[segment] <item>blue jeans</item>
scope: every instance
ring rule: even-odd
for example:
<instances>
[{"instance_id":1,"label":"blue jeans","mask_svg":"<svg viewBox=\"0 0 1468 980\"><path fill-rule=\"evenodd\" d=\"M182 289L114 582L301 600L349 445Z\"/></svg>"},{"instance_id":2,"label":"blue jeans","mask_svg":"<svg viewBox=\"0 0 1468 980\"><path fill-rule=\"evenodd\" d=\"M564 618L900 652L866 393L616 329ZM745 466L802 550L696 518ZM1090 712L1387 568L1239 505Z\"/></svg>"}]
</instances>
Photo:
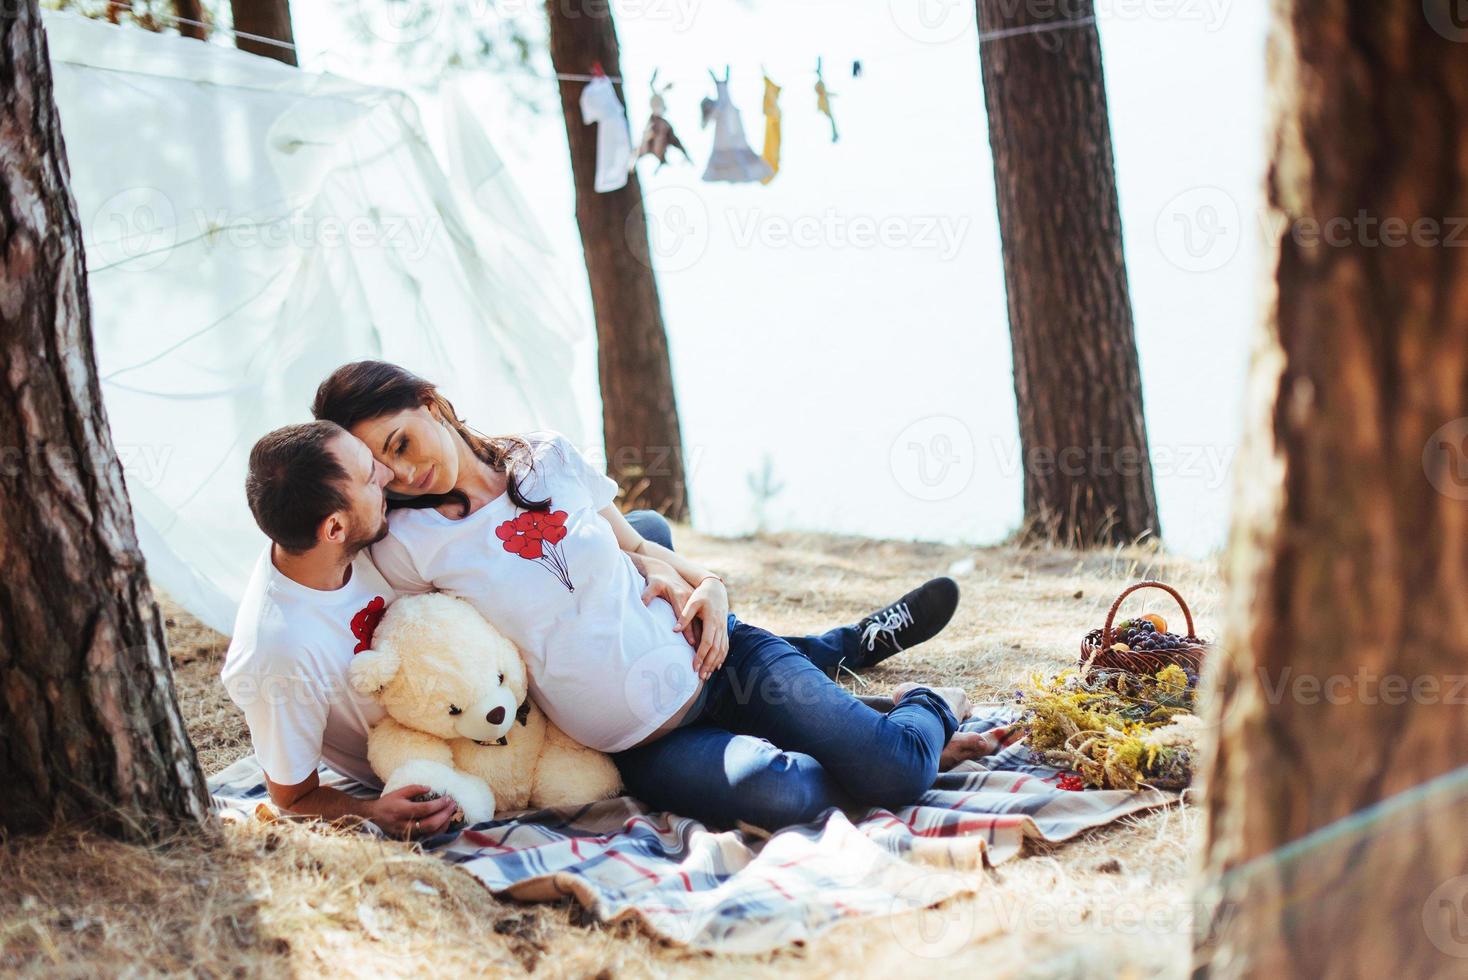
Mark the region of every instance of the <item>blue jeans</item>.
<instances>
[{"instance_id":1,"label":"blue jeans","mask_svg":"<svg viewBox=\"0 0 1468 980\"><path fill-rule=\"evenodd\" d=\"M803 639L805 648L729 615L730 649L724 665L707 683L707 693L700 716L652 743L613 755L628 790L646 804L726 827L740 820L768 829L814 820L831 807L883 806L891 809L912 803L934 783L941 751L959 724L945 701L927 688L914 689L885 714L865 705L834 682L808 652L829 653L837 631Z\"/></svg>"}]
</instances>

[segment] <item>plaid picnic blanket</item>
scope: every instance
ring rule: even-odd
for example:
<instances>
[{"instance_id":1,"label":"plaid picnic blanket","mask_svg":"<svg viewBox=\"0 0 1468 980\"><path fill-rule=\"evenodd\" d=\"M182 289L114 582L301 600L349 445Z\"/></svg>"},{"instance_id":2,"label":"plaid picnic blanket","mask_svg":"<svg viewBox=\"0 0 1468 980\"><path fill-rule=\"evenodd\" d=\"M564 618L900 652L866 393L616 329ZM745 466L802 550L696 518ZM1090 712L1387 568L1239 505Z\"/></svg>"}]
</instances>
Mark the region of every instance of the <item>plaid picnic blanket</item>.
<instances>
[{"instance_id":1,"label":"plaid picnic blanket","mask_svg":"<svg viewBox=\"0 0 1468 980\"><path fill-rule=\"evenodd\" d=\"M464 868L497 894L531 902L573 896L601 922L636 917L654 935L701 950L737 953L761 952L810 938L848 917L888 915L925 908L982 886L981 868L1019 855L1025 838L1057 843L1130 814L1172 802L1176 795L1155 791L1069 791L1058 788L1062 771L1034 763L1022 741L1015 740L988 757L943 774L915 806L848 814L833 810L817 823L787 828L769 837L749 830L715 831L692 819L649 811L628 796L573 809L530 811L424 841L424 849ZM258 764L247 756L209 781L218 809L250 812L266 795ZM1011 709L985 706L963 724L964 729L983 732L1014 721ZM337 778L339 788L363 791Z\"/></svg>"}]
</instances>

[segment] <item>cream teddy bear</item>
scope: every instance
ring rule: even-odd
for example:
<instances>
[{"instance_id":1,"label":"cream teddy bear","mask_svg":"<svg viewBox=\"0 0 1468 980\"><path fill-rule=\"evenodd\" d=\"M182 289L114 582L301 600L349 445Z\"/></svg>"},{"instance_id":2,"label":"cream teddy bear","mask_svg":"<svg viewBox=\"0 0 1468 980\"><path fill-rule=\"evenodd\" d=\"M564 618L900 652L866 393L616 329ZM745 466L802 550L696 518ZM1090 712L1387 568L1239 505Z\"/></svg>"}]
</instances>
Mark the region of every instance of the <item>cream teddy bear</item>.
<instances>
[{"instance_id":1,"label":"cream teddy bear","mask_svg":"<svg viewBox=\"0 0 1468 980\"><path fill-rule=\"evenodd\" d=\"M361 694L376 697L388 714L369 734L368 760L389 791L407 785L422 784L455 800L471 825L492 819L497 811L585 803L618 795L622 785L612 760L571 740L528 699L527 671L518 650L466 602L439 593L402 598L390 606L373 633L371 648L355 655L349 669L350 684Z\"/></svg>"}]
</instances>

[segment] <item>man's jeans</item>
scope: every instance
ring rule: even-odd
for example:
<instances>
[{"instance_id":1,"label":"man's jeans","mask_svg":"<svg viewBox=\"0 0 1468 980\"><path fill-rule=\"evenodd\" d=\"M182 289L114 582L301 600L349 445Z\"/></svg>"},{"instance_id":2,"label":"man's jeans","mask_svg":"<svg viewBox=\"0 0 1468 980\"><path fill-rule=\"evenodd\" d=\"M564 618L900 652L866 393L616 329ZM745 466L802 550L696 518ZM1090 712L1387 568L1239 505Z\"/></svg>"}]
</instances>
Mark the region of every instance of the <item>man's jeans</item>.
<instances>
[{"instance_id":1,"label":"man's jeans","mask_svg":"<svg viewBox=\"0 0 1468 980\"><path fill-rule=\"evenodd\" d=\"M646 804L726 827L740 820L768 829L814 820L829 808L871 805L893 808L910 804L930 787L938 771L939 755L959 724L946 702L926 687L912 690L886 715L860 702L824 673L821 661L855 646L855 629L846 627L791 642L729 615L730 650L723 666L709 681L700 716L650 744L613 755L628 789ZM628 518L644 537L670 548L672 539L665 523L634 512Z\"/></svg>"}]
</instances>

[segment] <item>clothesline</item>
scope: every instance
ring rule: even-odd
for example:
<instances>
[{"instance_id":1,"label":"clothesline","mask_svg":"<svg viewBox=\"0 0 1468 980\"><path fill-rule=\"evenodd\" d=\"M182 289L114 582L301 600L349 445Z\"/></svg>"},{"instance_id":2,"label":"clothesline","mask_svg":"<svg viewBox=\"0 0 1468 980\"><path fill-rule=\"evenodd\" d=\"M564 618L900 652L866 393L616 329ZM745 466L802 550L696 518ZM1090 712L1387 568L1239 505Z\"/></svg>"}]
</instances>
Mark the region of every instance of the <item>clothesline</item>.
<instances>
[{"instance_id":1,"label":"clothesline","mask_svg":"<svg viewBox=\"0 0 1468 980\"><path fill-rule=\"evenodd\" d=\"M1097 16L1091 15L1081 18L981 32L977 37L978 44L1014 37L1077 29L1097 23ZM298 45L265 36L164 13L150 12L155 17L172 25L197 27L213 33L221 33L252 42L300 53L301 49ZM520 68L520 74L547 80L589 82L601 76L616 84L624 84L623 77L595 74L556 72L548 74ZM107 0L107 6L131 11L135 9L131 3L124 0ZM329 47L316 53L334 53Z\"/></svg>"},{"instance_id":2,"label":"clothesline","mask_svg":"<svg viewBox=\"0 0 1468 980\"><path fill-rule=\"evenodd\" d=\"M1097 19L1095 15L1089 15L1084 17L1063 21L998 29L978 34L978 40L981 45L993 40L1072 29L1076 29L1096 23Z\"/></svg>"}]
</instances>

